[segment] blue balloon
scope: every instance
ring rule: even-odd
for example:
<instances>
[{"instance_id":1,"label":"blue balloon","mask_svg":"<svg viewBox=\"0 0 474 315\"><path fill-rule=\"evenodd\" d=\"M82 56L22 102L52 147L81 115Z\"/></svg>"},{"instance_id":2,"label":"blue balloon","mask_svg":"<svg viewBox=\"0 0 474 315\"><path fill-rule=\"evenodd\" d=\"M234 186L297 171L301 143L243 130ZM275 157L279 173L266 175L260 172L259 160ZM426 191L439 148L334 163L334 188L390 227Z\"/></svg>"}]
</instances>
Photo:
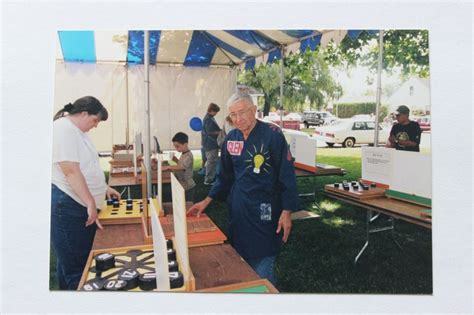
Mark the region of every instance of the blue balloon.
<instances>
[{"instance_id":1,"label":"blue balloon","mask_svg":"<svg viewBox=\"0 0 474 315\"><path fill-rule=\"evenodd\" d=\"M191 129L197 132L202 130L202 122L200 118L198 117L192 117L194 118L190 119L189 126L190 124Z\"/></svg>"}]
</instances>

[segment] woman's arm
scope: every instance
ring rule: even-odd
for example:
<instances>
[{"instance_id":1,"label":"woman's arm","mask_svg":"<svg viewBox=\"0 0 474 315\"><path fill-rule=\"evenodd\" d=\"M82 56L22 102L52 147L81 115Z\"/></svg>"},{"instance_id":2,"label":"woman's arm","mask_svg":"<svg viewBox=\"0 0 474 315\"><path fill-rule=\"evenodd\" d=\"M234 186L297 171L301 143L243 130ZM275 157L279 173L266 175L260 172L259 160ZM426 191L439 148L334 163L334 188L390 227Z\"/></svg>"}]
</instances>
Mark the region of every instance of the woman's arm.
<instances>
[{"instance_id":1,"label":"woman's arm","mask_svg":"<svg viewBox=\"0 0 474 315\"><path fill-rule=\"evenodd\" d=\"M97 217L97 209L95 201L87 186L85 179L80 169L78 162L63 161L58 163L67 180L72 189L85 204L86 204L87 208L88 218L86 222L87 227L95 222L100 229L103 229Z\"/></svg>"}]
</instances>

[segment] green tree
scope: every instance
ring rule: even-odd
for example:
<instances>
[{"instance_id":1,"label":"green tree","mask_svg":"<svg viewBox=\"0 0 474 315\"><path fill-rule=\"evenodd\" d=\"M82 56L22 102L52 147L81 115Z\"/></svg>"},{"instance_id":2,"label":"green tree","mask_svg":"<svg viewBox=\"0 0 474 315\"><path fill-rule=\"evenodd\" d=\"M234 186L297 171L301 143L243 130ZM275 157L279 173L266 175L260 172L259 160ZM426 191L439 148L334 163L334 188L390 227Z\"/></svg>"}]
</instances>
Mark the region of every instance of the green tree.
<instances>
[{"instance_id":1,"label":"green tree","mask_svg":"<svg viewBox=\"0 0 474 315\"><path fill-rule=\"evenodd\" d=\"M416 75L422 78L429 77L429 51L428 30L384 30L383 45L384 52L383 57L383 69L389 73L397 69L401 69L402 76ZM324 51L324 58L331 66L342 66L349 67L358 65L367 66L374 72L377 72L378 60L378 36L371 35L366 32L362 32L356 40L353 40L347 35L338 46L331 42Z\"/></svg>"},{"instance_id":2,"label":"green tree","mask_svg":"<svg viewBox=\"0 0 474 315\"><path fill-rule=\"evenodd\" d=\"M342 94L342 87L337 83L332 78L327 64L322 55L318 54L317 50L313 52L308 50L301 54L290 55L284 59L284 73L283 106L286 111L303 111L305 107L321 109L326 107L329 101L336 99ZM261 65L252 70L242 72L239 77L239 83L251 86L262 91L265 97L263 112L266 116L271 107L278 107L280 94L280 65L278 61L276 63Z\"/></svg>"}]
</instances>

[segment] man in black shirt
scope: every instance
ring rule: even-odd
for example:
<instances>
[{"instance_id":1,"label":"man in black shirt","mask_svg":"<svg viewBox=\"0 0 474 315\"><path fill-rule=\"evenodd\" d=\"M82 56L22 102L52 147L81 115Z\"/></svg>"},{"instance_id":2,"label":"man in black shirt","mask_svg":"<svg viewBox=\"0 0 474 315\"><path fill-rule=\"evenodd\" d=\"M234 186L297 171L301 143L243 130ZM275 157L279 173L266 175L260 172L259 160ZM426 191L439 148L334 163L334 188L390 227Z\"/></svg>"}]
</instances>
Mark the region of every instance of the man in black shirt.
<instances>
[{"instance_id":1,"label":"man in black shirt","mask_svg":"<svg viewBox=\"0 0 474 315\"><path fill-rule=\"evenodd\" d=\"M412 151L419 152L420 150L419 146L420 142L421 134L421 129L418 123L414 121L409 121L409 113L410 111L408 107L404 105L400 105L395 112L397 123L392 127L389 138L387 142L387 147L395 148L398 150Z\"/></svg>"}]
</instances>

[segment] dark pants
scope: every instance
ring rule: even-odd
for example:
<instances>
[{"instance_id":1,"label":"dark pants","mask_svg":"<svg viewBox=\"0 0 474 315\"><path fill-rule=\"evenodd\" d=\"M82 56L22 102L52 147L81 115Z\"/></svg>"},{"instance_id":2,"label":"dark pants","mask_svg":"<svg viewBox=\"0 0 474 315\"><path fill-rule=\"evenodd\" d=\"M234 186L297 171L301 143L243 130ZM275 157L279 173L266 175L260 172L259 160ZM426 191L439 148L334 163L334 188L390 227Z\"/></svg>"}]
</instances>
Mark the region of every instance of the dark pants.
<instances>
[{"instance_id":1,"label":"dark pants","mask_svg":"<svg viewBox=\"0 0 474 315\"><path fill-rule=\"evenodd\" d=\"M276 285L276 281L274 273L274 265L276 257L277 256L269 256L267 257L251 259L246 259L247 262L254 270L259 276L261 278L265 278L269 280L275 287Z\"/></svg>"},{"instance_id":2,"label":"dark pants","mask_svg":"<svg viewBox=\"0 0 474 315\"><path fill-rule=\"evenodd\" d=\"M60 290L76 290L80 281L89 253L91 250L96 231L96 223L86 227L85 224L88 217L87 208L79 204L53 184L52 187L51 212L51 238L53 246L57 259L57 277Z\"/></svg>"}]
</instances>

